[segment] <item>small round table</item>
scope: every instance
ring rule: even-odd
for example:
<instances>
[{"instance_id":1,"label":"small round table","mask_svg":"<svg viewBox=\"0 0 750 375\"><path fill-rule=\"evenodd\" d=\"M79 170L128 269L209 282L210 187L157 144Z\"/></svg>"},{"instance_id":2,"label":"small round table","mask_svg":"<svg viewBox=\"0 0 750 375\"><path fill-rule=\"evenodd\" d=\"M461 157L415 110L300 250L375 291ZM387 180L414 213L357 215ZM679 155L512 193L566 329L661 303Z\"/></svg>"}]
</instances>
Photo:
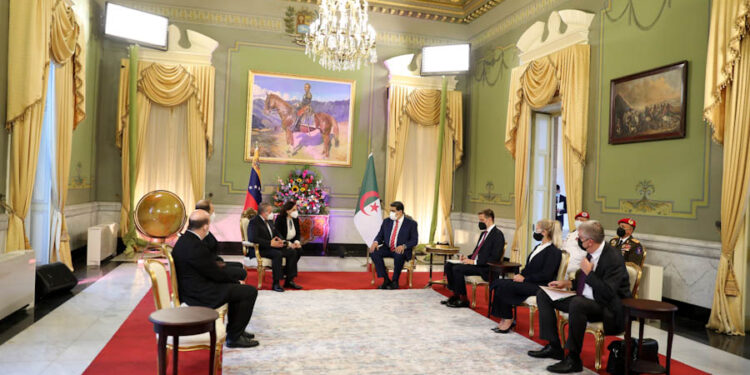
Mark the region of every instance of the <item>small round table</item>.
<instances>
[{"instance_id":1,"label":"small round table","mask_svg":"<svg viewBox=\"0 0 750 375\"><path fill-rule=\"evenodd\" d=\"M454 255L459 253L460 249L457 247L453 247L446 245L426 245L425 251L429 254L431 254L430 258L429 269L429 280L427 284L424 288L428 288L434 284L447 285L447 281L445 279L445 275L443 275L443 279L438 281L432 281L433 261L433 255L442 255L445 262L450 257Z\"/></svg>"},{"instance_id":2,"label":"small round table","mask_svg":"<svg viewBox=\"0 0 750 375\"><path fill-rule=\"evenodd\" d=\"M209 370L209 374L213 374L214 366L214 355L216 348L216 334L215 325L219 315L215 310L206 307L188 306L181 306L183 307L160 309L150 314L149 319L154 325L154 331L158 336L157 351L158 349L158 373L161 375L166 375L166 352L167 336L173 336L173 374L178 374L178 360L179 336L184 336L201 334L209 331L210 337Z\"/></svg>"},{"instance_id":3,"label":"small round table","mask_svg":"<svg viewBox=\"0 0 750 375\"><path fill-rule=\"evenodd\" d=\"M625 311L625 317L626 325L624 338L626 347L624 373L629 374L629 370L638 373L659 374L663 373L670 374L671 353L675 322L675 314L678 308L671 304L664 302L652 300L628 298L621 300ZM638 354L641 355L644 323L645 319L656 319L667 322L668 326L668 338L666 354L666 368L661 366L658 362L645 361L640 359L636 360L631 367L631 346L628 344L631 336L631 317L637 318L639 322Z\"/></svg>"}]
</instances>

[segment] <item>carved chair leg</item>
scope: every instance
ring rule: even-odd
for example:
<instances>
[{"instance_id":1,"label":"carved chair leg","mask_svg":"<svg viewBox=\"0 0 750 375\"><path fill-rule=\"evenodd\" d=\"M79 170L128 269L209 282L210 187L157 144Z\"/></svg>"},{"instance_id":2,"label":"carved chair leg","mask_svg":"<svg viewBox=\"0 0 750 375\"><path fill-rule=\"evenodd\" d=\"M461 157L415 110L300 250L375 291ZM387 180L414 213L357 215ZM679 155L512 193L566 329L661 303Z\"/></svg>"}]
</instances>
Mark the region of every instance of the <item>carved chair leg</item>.
<instances>
[{"instance_id":1,"label":"carved chair leg","mask_svg":"<svg viewBox=\"0 0 750 375\"><path fill-rule=\"evenodd\" d=\"M472 283L472 295L471 308L475 308L476 306L476 296L477 284Z\"/></svg>"},{"instance_id":2,"label":"carved chair leg","mask_svg":"<svg viewBox=\"0 0 750 375\"><path fill-rule=\"evenodd\" d=\"M603 350L604 342L604 336L602 332L598 331L594 334L595 338L595 343L596 347L595 354L595 368L598 372L601 368L601 358Z\"/></svg>"},{"instance_id":3,"label":"carved chair leg","mask_svg":"<svg viewBox=\"0 0 750 375\"><path fill-rule=\"evenodd\" d=\"M565 332L565 325L567 325L567 320L565 320L562 316L558 316L558 326L559 334L561 341L560 341L563 346L564 346L566 341Z\"/></svg>"},{"instance_id":4,"label":"carved chair leg","mask_svg":"<svg viewBox=\"0 0 750 375\"><path fill-rule=\"evenodd\" d=\"M218 375L220 370L222 369L223 358L222 351L224 343L223 340L219 342L217 342L217 343L215 351L215 359L214 364L215 362L214 371L214 375Z\"/></svg>"},{"instance_id":5,"label":"carved chair leg","mask_svg":"<svg viewBox=\"0 0 750 375\"><path fill-rule=\"evenodd\" d=\"M262 285L264 274L264 269L262 265L259 265L257 268L258 285L257 289L260 290L262 289Z\"/></svg>"},{"instance_id":6,"label":"carved chair leg","mask_svg":"<svg viewBox=\"0 0 750 375\"><path fill-rule=\"evenodd\" d=\"M408 279L409 285L408 283L410 290L413 286L413 269L409 269L411 270L408 270Z\"/></svg>"},{"instance_id":7,"label":"carved chair leg","mask_svg":"<svg viewBox=\"0 0 750 375\"><path fill-rule=\"evenodd\" d=\"M488 303L489 303L489 298L490 286L488 283L485 287L485 298ZM489 305L488 308L490 308Z\"/></svg>"},{"instance_id":8,"label":"carved chair leg","mask_svg":"<svg viewBox=\"0 0 750 375\"><path fill-rule=\"evenodd\" d=\"M372 267L371 268L372 277L371 281L371 285L375 285L376 277L376 271L374 266Z\"/></svg>"},{"instance_id":9,"label":"carved chair leg","mask_svg":"<svg viewBox=\"0 0 750 375\"><path fill-rule=\"evenodd\" d=\"M536 310L536 306L530 305L528 306L529 312L529 336L530 338L534 336L534 317Z\"/></svg>"}]
</instances>

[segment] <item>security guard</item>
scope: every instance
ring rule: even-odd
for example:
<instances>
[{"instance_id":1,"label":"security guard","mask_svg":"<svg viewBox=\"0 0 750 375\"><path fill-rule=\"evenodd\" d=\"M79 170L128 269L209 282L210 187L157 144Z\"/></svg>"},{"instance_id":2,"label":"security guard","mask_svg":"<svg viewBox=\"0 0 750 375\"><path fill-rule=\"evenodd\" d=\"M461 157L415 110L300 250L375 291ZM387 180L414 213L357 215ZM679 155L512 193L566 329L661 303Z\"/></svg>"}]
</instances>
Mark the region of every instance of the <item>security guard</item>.
<instances>
[{"instance_id":1,"label":"security guard","mask_svg":"<svg viewBox=\"0 0 750 375\"><path fill-rule=\"evenodd\" d=\"M644 250L640 241L632 237L632 234L636 226L635 220L628 218L624 218L618 221L617 237L611 238L610 245L622 251L622 256L626 262L632 262L642 267L644 259Z\"/></svg>"}]
</instances>

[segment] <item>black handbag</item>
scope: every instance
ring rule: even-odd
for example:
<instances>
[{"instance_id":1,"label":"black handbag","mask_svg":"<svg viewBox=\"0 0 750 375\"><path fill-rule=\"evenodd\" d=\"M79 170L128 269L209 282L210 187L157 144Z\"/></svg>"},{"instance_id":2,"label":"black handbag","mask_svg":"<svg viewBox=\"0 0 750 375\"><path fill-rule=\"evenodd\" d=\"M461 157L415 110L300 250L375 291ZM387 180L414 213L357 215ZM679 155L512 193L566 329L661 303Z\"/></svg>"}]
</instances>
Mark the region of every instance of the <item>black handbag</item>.
<instances>
[{"instance_id":1,"label":"black handbag","mask_svg":"<svg viewBox=\"0 0 750 375\"><path fill-rule=\"evenodd\" d=\"M625 340L615 340L608 346L609 354L606 371L611 374L616 375L624 375L624 370L626 354ZM658 343L656 340L647 338L642 341L642 352L640 356L638 356L638 345L637 341L631 338L629 342L631 350L631 364L634 363L636 359L640 359L658 363ZM630 374L635 374L632 370Z\"/></svg>"}]
</instances>

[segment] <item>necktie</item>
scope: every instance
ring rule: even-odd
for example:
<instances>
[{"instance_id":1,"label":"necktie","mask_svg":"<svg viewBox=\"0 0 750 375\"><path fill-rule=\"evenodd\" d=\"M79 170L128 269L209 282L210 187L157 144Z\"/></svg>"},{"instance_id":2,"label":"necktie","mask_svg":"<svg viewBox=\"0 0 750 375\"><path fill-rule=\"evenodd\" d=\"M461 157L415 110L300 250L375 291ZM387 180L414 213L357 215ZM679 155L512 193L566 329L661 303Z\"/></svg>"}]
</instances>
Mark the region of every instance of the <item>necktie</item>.
<instances>
[{"instance_id":1,"label":"necktie","mask_svg":"<svg viewBox=\"0 0 750 375\"><path fill-rule=\"evenodd\" d=\"M395 249L396 239L397 232L398 228L398 221L394 221L393 229L390 240L390 249L393 250Z\"/></svg>"},{"instance_id":2,"label":"necktie","mask_svg":"<svg viewBox=\"0 0 750 375\"><path fill-rule=\"evenodd\" d=\"M579 296L581 296L585 287L585 283L587 275L582 271L579 270L579 274L577 278L575 279L577 280L576 293ZM590 262L592 258L592 255L587 253L586 258Z\"/></svg>"},{"instance_id":3,"label":"necktie","mask_svg":"<svg viewBox=\"0 0 750 375\"><path fill-rule=\"evenodd\" d=\"M480 250L487 235L488 231L484 231L486 232L483 232L478 244L475 250L471 256L470 259L475 259L479 251Z\"/></svg>"}]
</instances>

